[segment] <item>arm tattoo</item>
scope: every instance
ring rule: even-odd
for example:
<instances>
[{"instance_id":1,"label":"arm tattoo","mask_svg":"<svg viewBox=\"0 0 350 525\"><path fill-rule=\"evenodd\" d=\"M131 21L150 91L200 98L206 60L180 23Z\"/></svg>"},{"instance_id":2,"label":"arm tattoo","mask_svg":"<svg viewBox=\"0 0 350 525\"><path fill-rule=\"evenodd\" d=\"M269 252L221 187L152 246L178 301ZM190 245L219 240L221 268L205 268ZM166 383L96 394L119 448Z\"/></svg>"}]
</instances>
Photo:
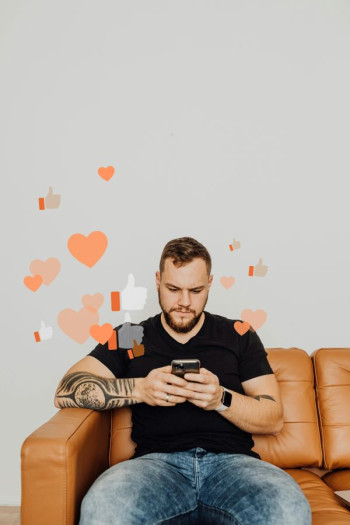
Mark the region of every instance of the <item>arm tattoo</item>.
<instances>
[{"instance_id":1,"label":"arm tattoo","mask_svg":"<svg viewBox=\"0 0 350 525\"><path fill-rule=\"evenodd\" d=\"M86 372L76 372L65 375L59 385L56 392L56 397L60 408L73 407L77 407L88 408L96 410L105 410L137 403L137 400L132 396L134 390L135 384L134 378L114 379L105 378Z\"/></svg>"},{"instance_id":2,"label":"arm tattoo","mask_svg":"<svg viewBox=\"0 0 350 525\"><path fill-rule=\"evenodd\" d=\"M276 400L272 396L266 395L258 395L253 397L255 398L253 399L257 399L259 402L261 398L265 398L271 400L275 402Z\"/></svg>"}]
</instances>

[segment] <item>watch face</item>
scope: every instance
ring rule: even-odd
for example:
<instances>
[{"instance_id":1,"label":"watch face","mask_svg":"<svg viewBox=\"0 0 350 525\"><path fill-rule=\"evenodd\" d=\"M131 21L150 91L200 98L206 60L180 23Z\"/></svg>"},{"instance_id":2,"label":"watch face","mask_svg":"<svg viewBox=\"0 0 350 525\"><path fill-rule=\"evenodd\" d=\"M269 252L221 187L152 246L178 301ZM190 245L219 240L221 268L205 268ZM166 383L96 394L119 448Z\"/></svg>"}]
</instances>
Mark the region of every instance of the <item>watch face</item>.
<instances>
[{"instance_id":1,"label":"watch face","mask_svg":"<svg viewBox=\"0 0 350 525\"><path fill-rule=\"evenodd\" d=\"M222 404L228 407L232 406L231 405L232 398L232 394L226 390L225 389L222 398Z\"/></svg>"}]
</instances>

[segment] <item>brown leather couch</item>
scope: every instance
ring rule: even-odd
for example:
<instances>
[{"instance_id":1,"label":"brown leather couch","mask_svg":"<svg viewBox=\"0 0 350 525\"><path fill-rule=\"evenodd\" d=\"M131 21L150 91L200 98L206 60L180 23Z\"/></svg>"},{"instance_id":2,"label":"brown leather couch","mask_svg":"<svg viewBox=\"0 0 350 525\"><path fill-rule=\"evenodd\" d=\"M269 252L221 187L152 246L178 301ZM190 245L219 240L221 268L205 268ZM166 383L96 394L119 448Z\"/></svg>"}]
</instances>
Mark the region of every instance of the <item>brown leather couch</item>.
<instances>
[{"instance_id":1,"label":"brown leather couch","mask_svg":"<svg viewBox=\"0 0 350 525\"><path fill-rule=\"evenodd\" d=\"M313 525L350 525L350 509L343 506L333 490L350 490L350 348L323 348L316 351L310 356L303 350L296 348L284 349L271 347L267 350L269 361L275 373L280 386L284 409L284 427L278 435L254 435L255 447L263 460L268 461L286 470L299 484L311 505ZM67 408L60 410L46 423L33 432L24 442L21 449L22 469L22 525L72 525L78 523L81 500L94 480L107 468L132 456L135 444L131 440L131 413L128 406L110 411L99 412L86 409Z\"/></svg>"}]
</instances>

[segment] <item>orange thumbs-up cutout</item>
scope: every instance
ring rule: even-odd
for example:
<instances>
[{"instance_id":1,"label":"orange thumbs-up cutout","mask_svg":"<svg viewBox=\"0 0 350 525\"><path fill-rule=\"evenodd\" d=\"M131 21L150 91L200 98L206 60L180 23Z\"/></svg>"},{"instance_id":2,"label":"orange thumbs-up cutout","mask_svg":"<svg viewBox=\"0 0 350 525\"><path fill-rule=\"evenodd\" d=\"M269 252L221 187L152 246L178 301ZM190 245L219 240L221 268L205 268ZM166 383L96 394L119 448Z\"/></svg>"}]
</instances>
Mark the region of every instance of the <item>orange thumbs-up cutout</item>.
<instances>
[{"instance_id":1,"label":"orange thumbs-up cutout","mask_svg":"<svg viewBox=\"0 0 350 525\"><path fill-rule=\"evenodd\" d=\"M138 345L136 340L134 340L133 351L134 357L138 357L144 355L145 351L143 343Z\"/></svg>"}]
</instances>

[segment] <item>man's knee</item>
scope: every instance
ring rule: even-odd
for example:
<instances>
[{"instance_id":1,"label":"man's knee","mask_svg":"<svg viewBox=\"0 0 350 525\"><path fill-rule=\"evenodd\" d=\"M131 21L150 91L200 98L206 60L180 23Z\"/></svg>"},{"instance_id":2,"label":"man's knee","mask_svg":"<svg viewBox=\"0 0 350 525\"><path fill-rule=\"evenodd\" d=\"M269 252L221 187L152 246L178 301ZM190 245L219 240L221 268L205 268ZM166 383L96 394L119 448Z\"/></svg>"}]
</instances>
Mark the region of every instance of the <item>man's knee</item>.
<instances>
[{"instance_id":1,"label":"man's knee","mask_svg":"<svg viewBox=\"0 0 350 525\"><path fill-rule=\"evenodd\" d=\"M276 485L271 492L271 499L266 501L266 507L268 510L268 523L276 524L283 523L283 525L311 525L311 511L310 504L297 483L291 478L290 482L277 484L279 483L276 479ZM269 491L267 490L267 495Z\"/></svg>"}]
</instances>

